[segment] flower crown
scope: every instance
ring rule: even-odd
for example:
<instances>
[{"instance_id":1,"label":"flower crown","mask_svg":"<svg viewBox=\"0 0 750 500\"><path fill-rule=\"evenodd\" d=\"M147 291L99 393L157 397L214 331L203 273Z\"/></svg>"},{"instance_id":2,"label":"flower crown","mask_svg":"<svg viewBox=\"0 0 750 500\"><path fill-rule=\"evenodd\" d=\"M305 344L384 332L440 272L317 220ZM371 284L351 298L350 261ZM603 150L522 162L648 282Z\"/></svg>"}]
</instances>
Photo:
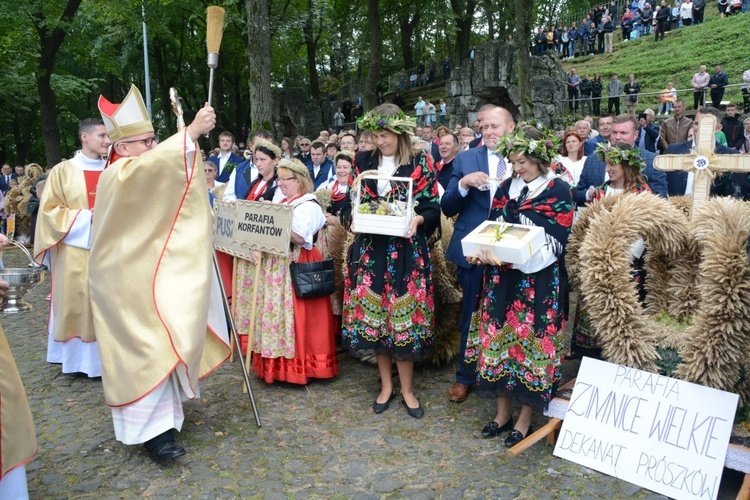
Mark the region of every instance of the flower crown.
<instances>
[{"instance_id":1,"label":"flower crown","mask_svg":"<svg viewBox=\"0 0 750 500\"><path fill-rule=\"evenodd\" d=\"M416 127L416 120L409 117L401 110L394 116L387 116L376 114L371 111L358 120L358 124L362 129L372 131L377 131L385 129L393 132L399 134L406 132L412 133Z\"/></svg>"},{"instance_id":2,"label":"flower crown","mask_svg":"<svg viewBox=\"0 0 750 500\"><path fill-rule=\"evenodd\" d=\"M266 141L260 141L254 146L253 150L254 154L259 148L263 148L274 154L274 159L279 159L282 155L281 150L274 144L270 142Z\"/></svg>"},{"instance_id":3,"label":"flower crown","mask_svg":"<svg viewBox=\"0 0 750 500\"><path fill-rule=\"evenodd\" d=\"M507 158L511 154L522 154L527 155L531 154L544 162L551 163L554 157L559 154L558 149L559 138L549 133L545 133L541 139L531 139L526 137L524 131L519 126L513 134L503 136L498 141L495 152Z\"/></svg>"},{"instance_id":4,"label":"flower crown","mask_svg":"<svg viewBox=\"0 0 750 500\"><path fill-rule=\"evenodd\" d=\"M635 147L628 149L621 149L620 147L613 145L609 145L606 143L600 143L597 147L595 151L596 156L602 161L608 162L613 165L624 163L631 167L641 170L647 165L640 155L639 149Z\"/></svg>"}]
</instances>

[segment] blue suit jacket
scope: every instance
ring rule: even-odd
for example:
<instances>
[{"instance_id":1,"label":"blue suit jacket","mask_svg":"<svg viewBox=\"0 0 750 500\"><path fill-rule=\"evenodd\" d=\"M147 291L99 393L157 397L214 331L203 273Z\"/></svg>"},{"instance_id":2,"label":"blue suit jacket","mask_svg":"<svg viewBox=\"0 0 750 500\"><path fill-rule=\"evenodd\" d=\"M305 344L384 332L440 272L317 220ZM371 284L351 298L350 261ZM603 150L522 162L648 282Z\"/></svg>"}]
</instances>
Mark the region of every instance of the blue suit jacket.
<instances>
[{"instance_id":1,"label":"blue suit jacket","mask_svg":"<svg viewBox=\"0 0 750 500\"><path fill-rule=\"evenodd\" d=\"M679 196L684 195L687 184L688 176L688 172L684 171L672 171L667 172L668 196ZM711 194L720 195L732 195L732 193L728 192L733 180L742 180L740 179L733 179L736 174L719 176L712 185L711 190ZM687 154L691 152L693 140L672 144L667 147L664 154ZM715 150L716 154L740 154L735 150L719 144L716 144Z\"/></svg>"},{"instance_id":2,"label":"blue suit jacket","mask_svg":"<svg viewBox=\"0 0 750 500\"><path fill-rule=\"evenodd\" d=\"M606 163L598 159L595 154L587 156L578 184L573 192L573 196L576 203L580 206L586 205L586 193L589 188L601 186L604 182ZM654 193L666 198L668 193L666 172L657 170L653 166L653 160L656 156L655 154L644 150L640 150L640 154L646 163L643 173L649 186Z\"/></svg>"},{"instance_id":3,"label":"blue suit jacket","mask_svg":"<svg viewBox=\"0 0 750 500\"><path fill-rule=\"evenodd\" d=\"M464 257L460 240L488 218L491 206L490 191L483 191L470 187L466 197L462 197L459 191L458 185L461 178L468 174L480 171L489 175L488 167L487 150L486 145L460 152L453 162L453 171L447 188L441 200L441 207L444 214L448 217L458 216L454 224L454 231L446 255L449 260L459 266L467 269L471 267Z\"/></svg>"},{"instance_id":4,"label":"blue suit jacket","mask_svg":"<svg viewBox=\"0 0 750 500\"><path fill-rule=\"evenodd\" d=\"M5 179L5 175L1 174L0 175L0 190L4 195L10 188L8 184ZM18 180L18 178L17 174L13 173L11 174L10 175L11 179L15 179Z\"/></svg>"},{"instance_id":5,"label":"blue suit jacket","mask_svg":"<svg viewBox=\"0 0 750 500\"><path fill-rule=\"evenodd\" d=\"M312 162L308 163L307 167L314 184L314 189L316 189L321 185L327 182L331 173L333 167L333 163L327 157L322 164L317 177L314 177L314 173L313 166Z\"/></svg>"},{"instance_id":6,"label":"blue suit jacket","mask_svg":"<svg viewBox=\"0 0 750 500\"><path fill-rule=\"evenodd\" d=\"M606 143L607 139L604 138L600 135L598 135L593 138L589 139L584 142L584 156L591 156L594 152L596 148L599 143Z\"/></svg>"},{"instance_id":7,"label":"blue suit jacket","mask_svg":"<svg viewBox=\"0 0 750 500\"><path fill-rule=\"evenodd\" d=\"M206 160L215 164L217 169L218 174L216 180L219 182L225 183L228 182L232 169L225 168L223 172L219 172L220 166L220 161L218 155L213 155ZM227 164L233 163L236 168L240 164L246 160L232 152L227 160Z\"/></svg>"}]
</instances>

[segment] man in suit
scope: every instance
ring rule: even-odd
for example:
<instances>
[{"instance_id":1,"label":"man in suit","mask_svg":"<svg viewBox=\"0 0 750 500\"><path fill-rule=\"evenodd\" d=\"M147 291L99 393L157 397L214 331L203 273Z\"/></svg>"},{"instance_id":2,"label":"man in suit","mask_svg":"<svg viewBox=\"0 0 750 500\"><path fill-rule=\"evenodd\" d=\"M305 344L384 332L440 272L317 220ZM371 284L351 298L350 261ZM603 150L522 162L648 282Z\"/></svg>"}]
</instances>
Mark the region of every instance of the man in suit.
<instances>
[{"instance_id":1,"label":"man in suit","mask_svg":"<svg viewBox=\"0 0 750 500\"><path fill-rule=\"evenodd\" d=\"M460 153L453 162L453 172L447 188L441 200L441 208L447 217L457 216L454 225L454 231L445 257L457 265L457 277L463 292L463 309L460 326L461 336L456 382L449 391L449 401L460 402L465 400L476 379L476 365L464 362L464 356L472 312L476 309L481 286L482 267L470 264L464 256L460 240L488 218L494 193L492 189L486 189L490 178L508 178L512 169L505 159L495 154L494 150L501 137L512 132L515 126L511 113L505 109L492 104L481 107L480 113L482 117L483 145Z\"/></svg>"},{"instance_id":2,"label":"man in suit","mask_svg":"<svg viewBox=\"0 0 750 500\"><path fill-rule=\"evenodd\" d=\"M698 111L692 124L693 132L695 139L669 145L664 154L688 154L694 151L701 117L712 114L716 119L716 130L721 129L721 114L719 110L709 106L705 106ZM739 192L741 196L747 189L747 174L725 174L717 178L711 189L711 194L723 196L735 196ZM692 195L693 189L694 173L690 171L667 171L668 196ZM715 143L715 154L740 154L737 150Z\"/></svg>"},{"instance_id":3,"label":"man in suit","mask_svg":"<svg viewBox=\"0 0 750 500\"><path fill-rule=\"evenodd\" d=\"M327 159L325 153L325 145L321 142L312 142L310 153L311 160L307 167L314 185L314 189L316 189L321 185L326 183L333 178L334 171L331 160Z\"/></svg>"},{"instance_id":4,"label":"man in suit","mask_svg":"<svg viewBox=\"0 0 750 500\"><path fill-rule=\"evenodd\" d=\"M438 173L437 180L439 184L439 189L441 196L444 191L449 185L453 170L453 163L459 151L459 139L454 133L446 133L440 138L439 147L441 159L436 162L436 166Z\"/></svg>"},{"instance_id":5,"label":"man in suit","mask_svg":"<svg viewBox=\"0 0 750 500\"><path fill-rule=\"evenodd\" d=\"M579 206L583 206L590 200L595 188L603 184L609 179L605 171L606 163L598 158L594 153L587 156L578 184L573 192L574 199ZM635 116L628 114L620 114L613 121L610 136L611 144L624 143L637 148L636 142L638 127ZM640 155L646 163L643 173L651 190L662 197L667 197L667 180L665 172L657 170L653 167L653 160L656 155L639 147Z\"/></svg>"},{"instance_id":6,"label":"man in suit","mask_svg":"<svg viewBox=\"0 0 750 500\"><path fill-rule=\"evenodd\" d=\"M234 137L229 131L224 131L219 136L220 151L216 154L209 157L208 160L216 165L218 174L217 175L216 181L223 183L227 183L232 172L244 159L233 152L234 144Z\"/></svg>"},{"instance_id":7,"label":"man in suit","mask_svg":"<svg viewBox=\"0 0 750 500\"><path fill-rule=\"evenodd\" d=\"M439 145L434 140L433 130L431 126L427 125L422 128L422 132L421 137L428 145L428 150L433 158L434 162L438 162L441 158L441 154L439 150Z\"/></svg>"},{"instance_id":8,"label":"man in suit","mask_svg":"<svg viewBox=\"0 0 750 500\"><path fill-rule=\"evenodd\" d=\"M593 154L598 144L609 142L613 121L612 115L606 114L602 114L598 121L598 129L599 135L585 141L584 144L584 155L588 157Z\"/></svg>"},{"instance_id":9,"label":"man in suit","mask_svg":"<svg viewBox=\"0 0 750 500\"><path fill-rule=\"evenodd\" d=\"M644 149L655 154L657 151L657 144L659 136L659 127L648 121L648 116L645 112L638 115L638 124L639 122L637 144L640 149Z\"/></svg>"},{"instance_id":10,"label":"man in suit","mask_svg":"<svg viewBox=\"0 0 750 500\"><path fill-rule=\"evenodd\" d=\"M0 183L0 192L1 190L4 196L10 188L10 179L17 179L17 175L13 171L10 165L6 163L3 166L1 170Z\"/></svg>"},{"instance_id":11,"label":"man in suit","mask_svg":"<svg viewBox=\"0 0 750 500\"><path fill-rule=\"evenodd\" d=\"M311 161L310 154L310 150L312 142L308 138L304 137L298 142L300 152L293 157L297 159L309 167Z\"/></svg>"}]
</instances>

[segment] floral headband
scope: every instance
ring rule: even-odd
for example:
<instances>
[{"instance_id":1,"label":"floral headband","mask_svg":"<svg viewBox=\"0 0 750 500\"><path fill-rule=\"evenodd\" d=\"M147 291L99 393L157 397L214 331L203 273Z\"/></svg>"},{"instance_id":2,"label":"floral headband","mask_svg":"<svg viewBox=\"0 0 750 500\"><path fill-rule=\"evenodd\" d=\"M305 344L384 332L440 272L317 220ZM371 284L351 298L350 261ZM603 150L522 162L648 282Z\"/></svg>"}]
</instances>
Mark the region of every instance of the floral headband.
<instances>
[{"instance_id":1,"label":"floral headband","mask_svg":"<svg viewBox=\"0 0 750 500\"><path fill-rule=\"evenodd\" d=\"M358 122L359 125L362 129L372 131L379 131L385 129L393 132L399 134L406 132L412 133L416 127L416 120L409 117L400 109L395 116L386 116L375 114L371 111L364 115Z\"/></svg>"},{"instance_id":2,"label":"floral headband","mask_svg":"<svg viewBox=\"0 0 750 500\"><path fill-rule=\"evenodd\" d=\"M274 155L274 159L281 158L282 154L280 149L274 144L270 142L266 141L260 141L253 147L253 152L257 152L261 148Z\"/></svg>"},{"instance_id":3,"label":"floral headband","mask_svg":"<svg viewBox=\"0 0 750 500\"><path fill-rule=\"evenodd\" d=\"M630 167L641 170L647 165L641 156L638 148L622 149L620 147L613 145L609 145L606 143L600 143L597 147L595 151L596 156L602 161L608 162L613 165L625 163Z\"/></svg>"},{"instance_id":4,"label":"floral headband","mask_svg":"<svg viewBox=\"0 0 750 500\"><path fill-rule=\"evenodd\" d=\"M559 155L558 148L559 139L555 136L551 134L547 134L539 139L530 139L526 137L523 130L519 126L513 134L507 135L500 138L496 147L495 152L507 158L511 154L520 154L528 155L530 154L543 161L551 163L554 157Z\"/></svg>"}]
</instances>

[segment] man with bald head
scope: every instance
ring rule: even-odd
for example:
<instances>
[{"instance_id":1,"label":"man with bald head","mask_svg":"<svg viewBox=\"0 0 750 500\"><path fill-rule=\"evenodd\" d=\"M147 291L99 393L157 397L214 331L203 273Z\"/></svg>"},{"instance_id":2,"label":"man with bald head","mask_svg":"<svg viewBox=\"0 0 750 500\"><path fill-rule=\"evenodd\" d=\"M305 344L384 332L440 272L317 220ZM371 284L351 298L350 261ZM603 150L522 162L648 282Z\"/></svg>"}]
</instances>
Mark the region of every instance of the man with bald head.
<instances>
[{"instance_id":1,"label":"man with bald head","mask_svg":"<svg viewBox=\"0 0 750 500\"><path fill-rule=\"evenodd\" d=\"M457 276L463 292L463 310L461 320L461 337L456 382L449 391L449 401L460 402L465 400L476 379L476 365L465 361L464 355L472 313L477 303L482 277L482 267L468 263L462 252L461 240L487 218L490 211L491 201L494 196L494 189L487 189L488 185L497 187L497 182L490 182L491 178L499 181L510 176L512 169L507 159L495 154L494 150L501 137L512 132L515 126L511 112L501 107L491 104L482 107L479 112L482 122L482 145L460 153L453 162L453 172L447 188L441 200L441 208L447 217L457 216L454 226L454 231L445 257L457 265Z\"/></svg>"}]
</instances>

